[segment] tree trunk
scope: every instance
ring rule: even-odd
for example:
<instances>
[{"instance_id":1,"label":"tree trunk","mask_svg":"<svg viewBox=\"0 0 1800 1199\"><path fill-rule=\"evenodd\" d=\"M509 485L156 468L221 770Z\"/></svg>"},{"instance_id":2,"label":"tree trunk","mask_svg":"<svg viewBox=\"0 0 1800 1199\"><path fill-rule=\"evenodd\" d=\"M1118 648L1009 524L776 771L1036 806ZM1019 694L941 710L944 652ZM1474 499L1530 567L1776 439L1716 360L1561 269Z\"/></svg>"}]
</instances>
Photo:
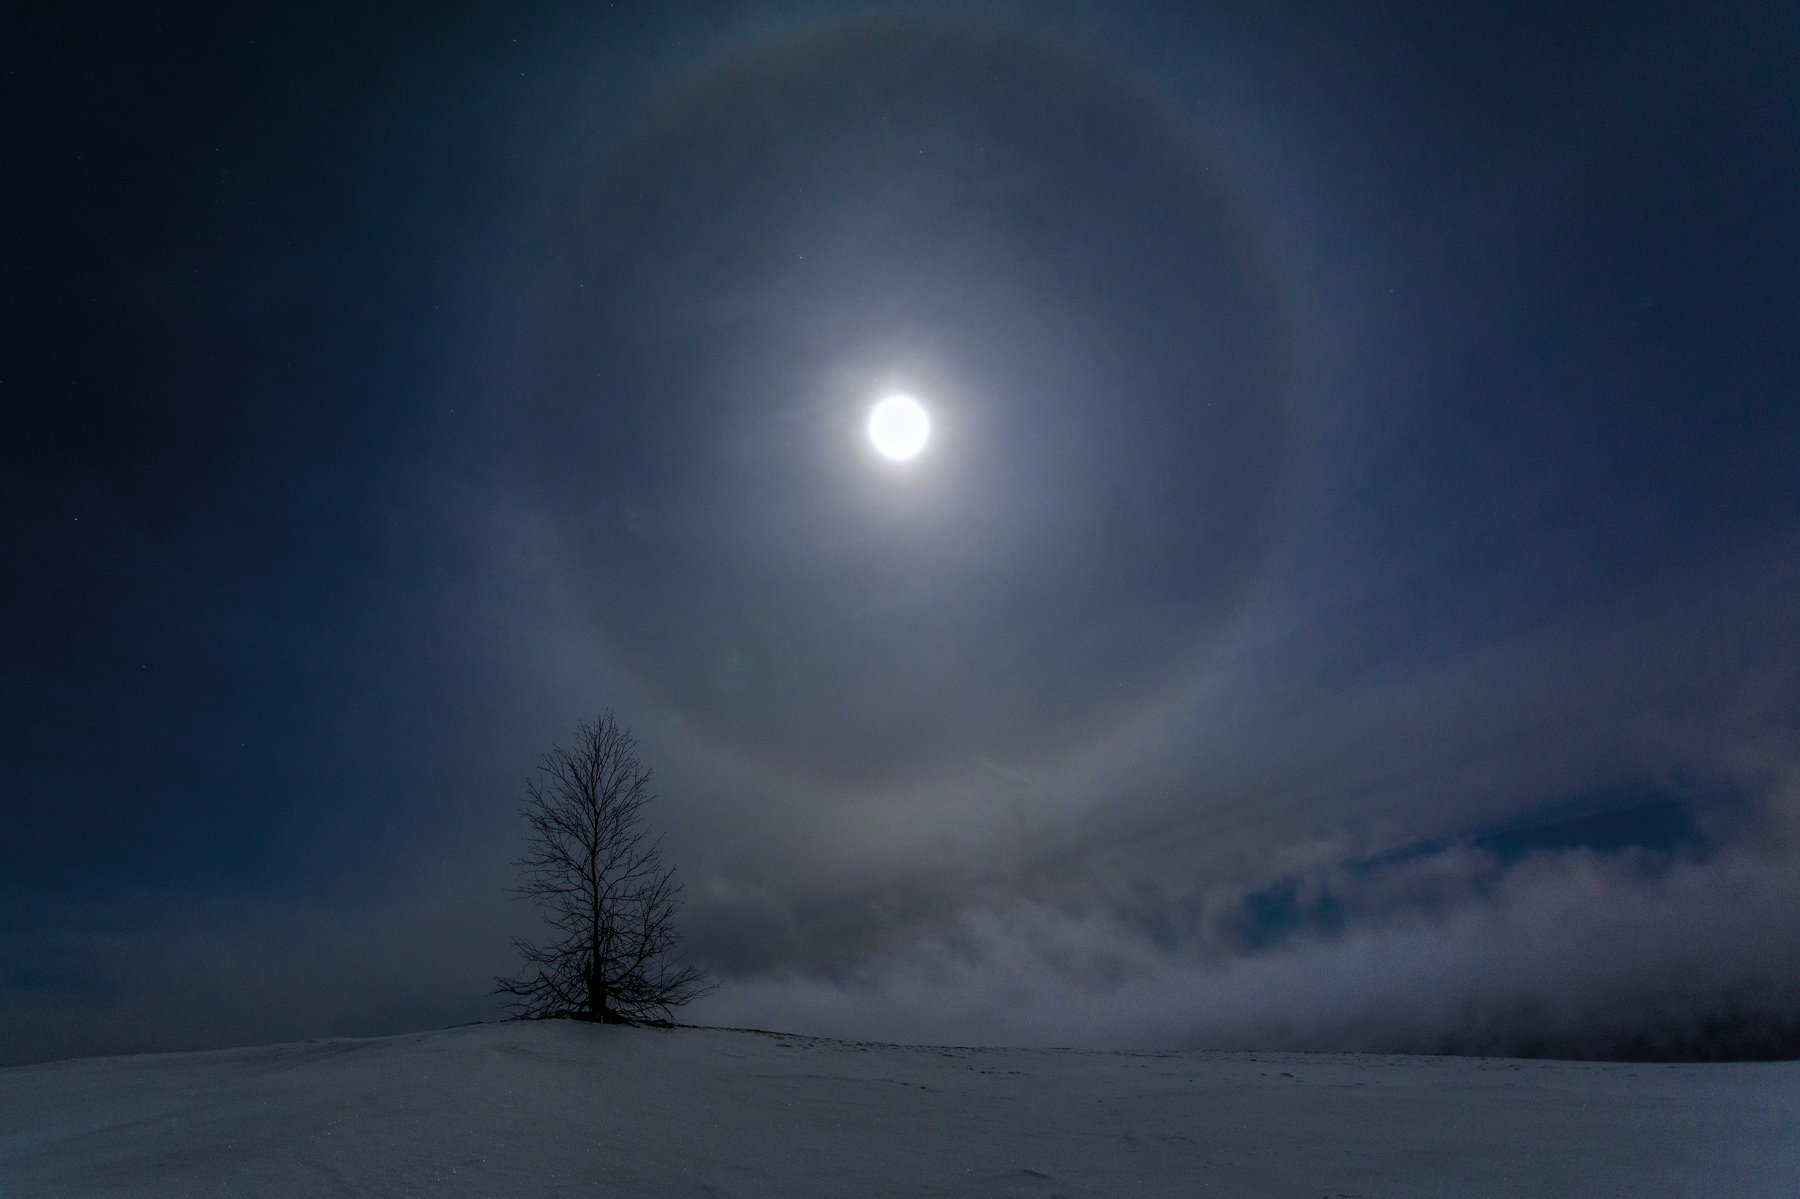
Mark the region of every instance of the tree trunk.
<instances>
[{"instance_id":1,"label":"tree trunk","mask_svg":"<svg viewBox=\"0 0 1800 1199\"><path fill-rule=\"evenodd\" d=\"M599 954L598 937L592 939L590 962L586 984L586 1017L591 1020L605 1022L607 1015L607 1008L604 979Z\"/></svg>"}]
</instances>

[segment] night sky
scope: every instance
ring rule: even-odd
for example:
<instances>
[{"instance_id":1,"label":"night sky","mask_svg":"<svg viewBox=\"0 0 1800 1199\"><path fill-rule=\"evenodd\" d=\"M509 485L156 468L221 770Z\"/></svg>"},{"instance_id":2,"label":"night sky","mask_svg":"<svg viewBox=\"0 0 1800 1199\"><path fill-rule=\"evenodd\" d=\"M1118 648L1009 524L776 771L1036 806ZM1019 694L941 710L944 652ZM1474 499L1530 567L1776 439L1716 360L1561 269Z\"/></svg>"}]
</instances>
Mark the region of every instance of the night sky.
<instances>
[{"instance_id":1,"label":"night sky","mask_svg":"<svg viewBox=\"0 0 1800 1199\"><path fill-rule=\"evenodd\" d=\"M8 172L0 198L0 531L0 1061L415 1029L499 1015L491 985L536 917L510 897L525 772L579 721L611 708L657 773L652 818L686 884L686 948L722 985L685 1019L868 1038L983 1043L1660 1055L1800 1054L1800 25L1786 5L810 4L212 8L47 6L14 16L0 50ZM925 405L932 437L916 460L886 462L864 438L869 406L898 390Z\"/></svg>"}]
</instances>

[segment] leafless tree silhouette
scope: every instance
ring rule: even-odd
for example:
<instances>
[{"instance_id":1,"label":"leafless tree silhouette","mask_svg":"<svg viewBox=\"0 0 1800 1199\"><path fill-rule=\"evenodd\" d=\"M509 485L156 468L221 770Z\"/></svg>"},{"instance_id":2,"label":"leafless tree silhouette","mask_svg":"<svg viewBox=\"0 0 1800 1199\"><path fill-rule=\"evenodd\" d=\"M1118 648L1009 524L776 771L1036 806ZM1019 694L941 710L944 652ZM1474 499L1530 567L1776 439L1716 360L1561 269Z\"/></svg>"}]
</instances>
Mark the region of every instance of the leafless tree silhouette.
<instances>
[{"instance_id":1,"label":"leafless tree silhouette","mask_svg":"<svg viewBox=\"0 0 1800 1199\"><path fill-rule=\"evenodd\" d=\"M640 766L634 739L608 711L591 724L581 723L571 747L555 746L528 780L521 812L530 826L525 854L518 862L525 879L515 893L542 906L551 935L541 943L516 938L526 968L516 977L498 979L497 992L511 996L516 1014L527 1017L560 1016L619 1023L660 1017L711 989L702 972L673 959L679 940L674 921L681 891L672 868L661 863L660 842L643 828L642 809L649 798L650 771Z\"/></svg>"}]
</instances>

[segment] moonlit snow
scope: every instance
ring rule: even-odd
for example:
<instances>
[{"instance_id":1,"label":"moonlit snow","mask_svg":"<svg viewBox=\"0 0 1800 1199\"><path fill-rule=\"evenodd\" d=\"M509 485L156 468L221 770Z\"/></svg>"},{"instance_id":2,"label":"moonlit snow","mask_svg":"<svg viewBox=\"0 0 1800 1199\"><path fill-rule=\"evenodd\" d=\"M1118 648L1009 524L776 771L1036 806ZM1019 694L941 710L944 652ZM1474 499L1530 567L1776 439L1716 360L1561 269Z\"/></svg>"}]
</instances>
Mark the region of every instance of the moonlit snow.
<instances>
[{"instance_id":1,"label":"moonlit snow","mask_svg":"<svg viewBox=\"0 0 1800 1199\"><path fill-rule=\"evenodd\" d=\"M641 1196L1328 1196L1767 1196L1800 1194L1800 1064L1655 1065L1272 1053L1118 1053L893 1046L712 1029L662 1030L542 1022L491 1024L374 1040L337 1040L211 1052L76 1060L0 1070L0 1196L374 1195Z\"/></svg>"}]
</instances>

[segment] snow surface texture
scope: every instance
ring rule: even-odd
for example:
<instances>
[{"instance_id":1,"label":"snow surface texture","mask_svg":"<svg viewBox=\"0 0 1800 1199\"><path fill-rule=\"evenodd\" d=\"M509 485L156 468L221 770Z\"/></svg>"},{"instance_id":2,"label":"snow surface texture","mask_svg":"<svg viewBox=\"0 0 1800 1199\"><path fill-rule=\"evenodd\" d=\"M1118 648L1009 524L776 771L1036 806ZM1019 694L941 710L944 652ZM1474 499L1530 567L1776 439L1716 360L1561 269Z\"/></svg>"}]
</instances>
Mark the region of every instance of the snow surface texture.
<instances>
[{"instance_id":1,"label":"snow surface texture","mask_svg":"<svg viewBox=\"0 0 1800 1199\"><path fill-rule=\"evenodd\" d=\"M1653 1066L1488 1059L1249 1053L1119 1053L890 1046L715 1029L660 1030L541 1022L480 1025L418 1035L181 1054L76 1060L0 1070L0 1196L180 1195L841 1196L857 1195L1094 1196L1716 1196L1800 1194L1800 1063Z\"/></svg>"}]
</instances>

